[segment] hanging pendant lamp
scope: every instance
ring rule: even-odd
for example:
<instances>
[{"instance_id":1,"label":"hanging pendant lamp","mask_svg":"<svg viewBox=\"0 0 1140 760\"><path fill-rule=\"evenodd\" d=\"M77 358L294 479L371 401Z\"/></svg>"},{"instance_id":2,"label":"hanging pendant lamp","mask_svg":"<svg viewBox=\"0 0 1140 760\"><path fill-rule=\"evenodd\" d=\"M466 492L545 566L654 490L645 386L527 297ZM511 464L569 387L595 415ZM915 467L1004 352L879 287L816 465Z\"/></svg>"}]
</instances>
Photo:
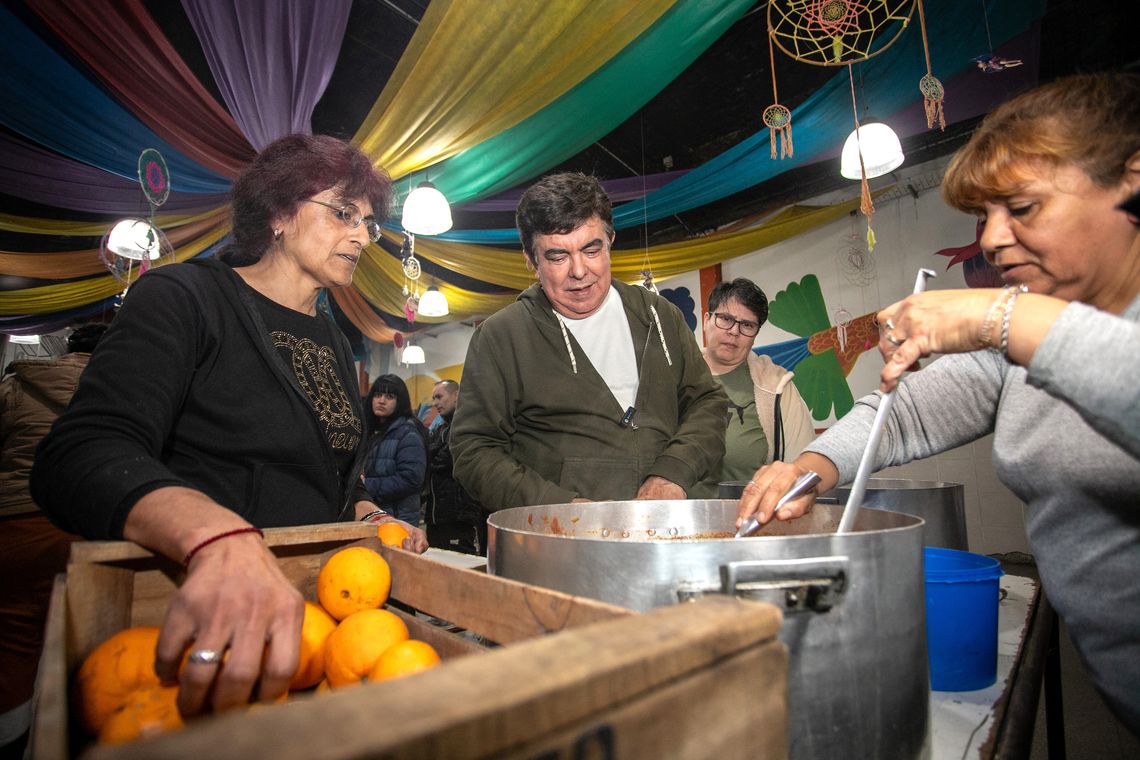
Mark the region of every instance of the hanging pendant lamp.
<instances>
[{"instance_id":1,"label":"hanging pendant lamp","mask_svg":"<svg viewBox=\"0 0 1140 760\"><path fill-rule=\"evenodd\" d=\"M889 173L902 164L905 158L899 139L893 130L886 124L880 122L862 123L851 133L844 144L841 157L841 175L846 178L857 180L861 179L859 154L862 153L863 165L866 178L873 178Z\"/></svg>"}]
</instances>

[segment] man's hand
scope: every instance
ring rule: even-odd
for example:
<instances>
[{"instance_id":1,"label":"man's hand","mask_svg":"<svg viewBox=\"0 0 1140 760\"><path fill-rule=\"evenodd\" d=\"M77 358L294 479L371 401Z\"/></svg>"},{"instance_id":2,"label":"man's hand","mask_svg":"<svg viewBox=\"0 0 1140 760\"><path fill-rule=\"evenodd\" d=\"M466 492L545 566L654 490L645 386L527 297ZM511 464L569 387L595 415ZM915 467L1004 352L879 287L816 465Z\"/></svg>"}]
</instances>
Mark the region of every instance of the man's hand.
<instances>
[{"instance_id":1,"label":"man's hand","mask_svg":"<svg viewBox=\"0 0 1140 760\"><path fill-rule=\"evenodd\" d=\"M639 500L661 500L686 499L686 493L682 487L660 476L650 476L643 483L639 489L635 498Z\"/></svg>"}]
</instances>

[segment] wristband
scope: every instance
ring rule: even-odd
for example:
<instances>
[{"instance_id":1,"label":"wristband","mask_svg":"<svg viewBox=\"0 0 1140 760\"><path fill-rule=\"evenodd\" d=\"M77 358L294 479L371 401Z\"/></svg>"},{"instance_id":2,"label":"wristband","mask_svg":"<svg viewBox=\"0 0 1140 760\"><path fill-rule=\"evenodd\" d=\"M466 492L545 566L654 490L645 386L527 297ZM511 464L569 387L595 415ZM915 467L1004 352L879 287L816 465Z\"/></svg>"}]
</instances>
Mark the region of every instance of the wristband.
<instances>
[{"instance_id":1,"label":"wristband","mask_svg":"<svg viewBox=\"0 0 1140 760\"><path fill-rule=\"evenodd\" d=\"M262 530L258 528L250 526L251 527L238 528L220 533L204 540L192 548L186 555L182 563L184 567L188 567L191 561L198 552L209 545L215 542L225 538L237 535L252 533L257 533L260 537L264 538L264 534Z\"/></svg>"}]
</instances>

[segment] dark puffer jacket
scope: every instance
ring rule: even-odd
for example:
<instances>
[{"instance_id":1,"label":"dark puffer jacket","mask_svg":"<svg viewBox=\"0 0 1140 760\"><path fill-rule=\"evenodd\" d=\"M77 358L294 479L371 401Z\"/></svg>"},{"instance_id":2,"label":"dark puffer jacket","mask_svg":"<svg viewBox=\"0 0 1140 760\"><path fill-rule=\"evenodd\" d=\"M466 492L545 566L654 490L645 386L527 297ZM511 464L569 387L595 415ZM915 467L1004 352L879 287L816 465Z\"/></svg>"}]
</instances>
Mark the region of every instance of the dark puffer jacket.
<instances>
[{"instance_id":1,"label":"dark puffer jacket","mask_svg":"<svg viewBox=\"0 0 1140 760\"><path fill-rule=\"evenodd\" d=\"M380 507L402 519L408 519L415 514L414 524L418 522L421 490L424 482L427 463L427 454L423 438L415 426L421 424L416 420L405 417L393 422L380 438L373 440L364 467L364 485L371 497Z\"/></svg>"},{"instance_id":2,"label":"dark puffer jacket","mask_svg":"<svg viewBox=\"0 0 1140 760\"><path fill-rule=\"evenodd\" d=\"M453 458L450 450L451 420L445 417L430 432L428 453L429 459L429 471L425 503L425 522L430 525L453 523L477 525L483 522L482 511L478 504L453 477Z\"/></svg>"}]
</instances>

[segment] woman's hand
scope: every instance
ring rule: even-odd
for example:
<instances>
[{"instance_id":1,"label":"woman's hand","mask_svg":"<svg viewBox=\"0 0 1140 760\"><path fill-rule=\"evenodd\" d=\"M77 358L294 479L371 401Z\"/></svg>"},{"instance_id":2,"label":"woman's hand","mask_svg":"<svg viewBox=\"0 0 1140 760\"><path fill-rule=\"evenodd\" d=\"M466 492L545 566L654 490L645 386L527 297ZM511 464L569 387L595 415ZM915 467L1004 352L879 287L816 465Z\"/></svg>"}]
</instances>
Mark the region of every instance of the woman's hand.
<instances>
[{"instance_id":1,"label":"woman's hand","mask_svg":"<svg viewBox=\"0 0 1140 760\"><path fill-rule=\"evenodd\" d=\"M251 699L271 700L283 695L298 664L303 605L302 596L279 569L275 558L256 532L240 532L202 544L225 533L250 529L249 523L197 490L172 486L153 490L138 500L127 515L123 537L181 562L193 550L186 578L172 599L160 632L154 667L164 682L180 682L179 710L186 715L245 704ZM182 662L185 651L216 651L224 663Z\"/></svg>"},{"instance_id":2,"label":"woman's hand","mask_svg":"<svg viewBox=\"0 0 1140 760\"><path fill-rule=\"evenodd\" d=\"M355 502L355 509L358 521L362 519L377 525L390 522L394 522L402 526L410 534L402 543L402 549L423 554L428 549L428 543L425 532L419 528L383 512L375 503L365 500Z\"/></svg>"},{"instance_id":3,"label":"woman's hand","mask_svg":"<svg viewBox=\"0 0 1140 760\"><path fill-rule=\"evenodd\" d=\"M272 553L256 533L228 536L199 550L191 559L186 579L172 600L163 623L156 652L156 671L165 682L179 681L178 709L185 715L224 710L256 700L269 702L285 693L298 664L301 626L304 613L303 597L281 571ZM186 662L178 673L184 650L194 652L215 651L225 659L218 663Z\"/></svg>"},{"instance_id":4,"label":"woman's hand","mask_svg":"<svg viewBox=\"0 0 1140 760\"><path fill-rule=\"evenodd\" d=\"M961 353L997 345L1001 329L1000 307L995 313L990 313L1004 293L999 289L954 289L922 292L912 295L880 311L877 316L880 327L879 349L885 363L881 373L880 389L885 392L892 390L904 372L918 368L919 360L936 353ZM988 341L983 339L983 326L990 315Z\"/></svg>"},{"instance_id":5,"label":"woman's hand","mask_svg":"<svg viewBox=\"0 0 1140 760\"><path fill-rule=\"evenodd\" d=\"M830 460L818 454L806 452L791 463L777 461L760 468L745 487L739 504L736 525L737 529L750 517L755 516L761 525L767 524L773 517L782 521L792 520L806 514L814 504L816 495L834 487L838 479L838 471ZM777 514L773 515L776 503L807 471L815 471L820 477L820 483L812 490L784 504Z\"/></svg>"}]
</instances>

